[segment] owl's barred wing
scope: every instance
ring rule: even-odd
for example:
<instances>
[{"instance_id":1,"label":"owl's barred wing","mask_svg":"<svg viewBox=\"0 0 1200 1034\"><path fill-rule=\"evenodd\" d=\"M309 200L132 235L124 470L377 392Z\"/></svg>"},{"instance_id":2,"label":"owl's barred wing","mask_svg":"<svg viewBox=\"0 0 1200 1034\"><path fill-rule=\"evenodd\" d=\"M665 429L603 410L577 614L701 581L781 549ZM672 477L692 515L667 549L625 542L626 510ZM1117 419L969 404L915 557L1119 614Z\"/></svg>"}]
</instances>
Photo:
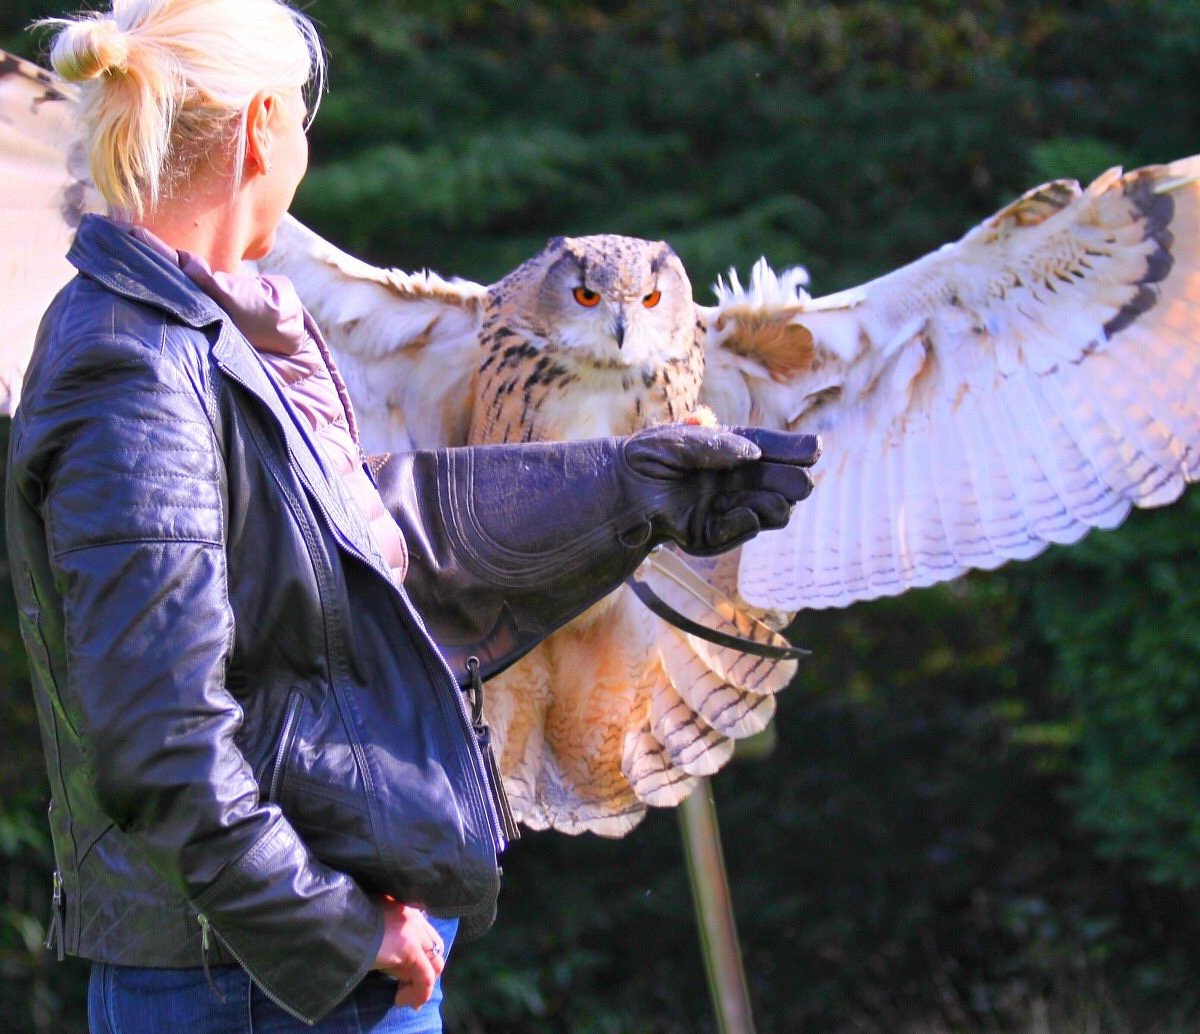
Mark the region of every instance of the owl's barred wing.
<instances>
[{"instance_id":1,"label":"owl's barred wing","mask_svg":"<svg viewBox=\"0 0 1200 1034\"><path fill-rule=\"evenodd\" d=\"M291 217L284 217L271 252L258 264L263 271L288 276L329 342L355 405L365 446L375 452L465 445L475 393L473 387L480 360L479 331L487 288L464 280L448 281L430 272L408 273L375 267L347 254Z\"/></svg>"},{"instance_id":2,"label":"owl's barred wing","mask_svg":"<svg viewBox=\"0 0 1200 1034\"><path fill-rule=\"evenodd\" d=\"M82 213L102 210L102 203L90 181L83 155L73 142L74 90L35 65L0 51L0 236L10 245L0 267L0 307L4 314L4 333L0 346L0 414L9 415L17 405L21 383L40 319L55 294L75 275L65 257Z\"/></svg>"},{"instance_id":3,"label":"owl's barred wing","mask_svg":"<svg viewBox=\"0 0 1200 1034\"><path fill-rule=\"evenodd\" d=\"M1114 169L1082 191L1076 183L1056 182L1029 192L957 242L860 288L813 301L762 266L747 289L723 288L719 307L704 311L710 340L704 399L722 419L821 432L824 446L814 491L784 531L764 535L744 547L738 587L746 600L786 610L833 606L900 592L1034 555L1050 543L1073 543L1090 529L1119 525L1131 507L1170 503L1200 471L1200 157L1123 174ZM796 328L797 336L781 345L779 325Z\"/></svg>"}]
</instances>

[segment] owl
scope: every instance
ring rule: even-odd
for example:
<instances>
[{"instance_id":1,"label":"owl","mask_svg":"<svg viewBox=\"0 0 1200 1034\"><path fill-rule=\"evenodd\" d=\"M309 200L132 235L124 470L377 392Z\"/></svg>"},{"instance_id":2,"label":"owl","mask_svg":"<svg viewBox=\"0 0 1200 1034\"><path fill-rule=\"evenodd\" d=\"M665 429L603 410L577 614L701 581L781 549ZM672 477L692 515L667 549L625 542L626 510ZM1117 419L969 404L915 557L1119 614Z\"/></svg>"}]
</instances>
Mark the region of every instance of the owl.
<instances>
[{"instance_id":1,"label":"owl","mask_svg":"<svg viewBox=\"0 0 1200 1034\"><path fill-rule=\"evenodd\" d=\"M676 804L730 758L735 740L765 729L796 666L779 631L796 612L889 595L1001 564L1121 523L1131 507L1169 504L1200 471L1200 156L1126 173L1113 169L1087 187L1061 180L1031 190L950 245L860 287L813 299L800 268L777 273L760 261L744 286L734 273L716 285L713 305L696 303L684 266L667 244L616 236L560 238L492 286L376 267L360 261L289 218L262 266L290 277L327 337L353 400L368 452L624 434L661 422L695 421L820 432L824 445L812 492L787 525L718 558L700 560L662 549L633 576L676 612L668 621L645 608L630 587L620 588L488 683L485 706L515 814L530 827L621 836L652 807ZM5 340L8 402L12 406L34 331L21 314L39 312L72 271L43 257L65 253L76 214L93 203L66 141L71 95L33 68L11 60L0 66L0 198L6 234L38 235L41 265L4 270L0 297L18 322Z\"/></svg>"},{"instance_id":2,"label":"owl","mask_svg":"<svg viewBox=\"0 0 1200 1034\"><path fill-rule=\"evenodd\" d=\"M482 353L468 438L471 443L555 440L630 433L654 424L679 421L695 415L703 375L704 349L696 329L690 284L681 261L666 244L604 234L596 237L552 239L542 253L527 261L488 290L479 337Z\"/></svg>"}]
</instances>

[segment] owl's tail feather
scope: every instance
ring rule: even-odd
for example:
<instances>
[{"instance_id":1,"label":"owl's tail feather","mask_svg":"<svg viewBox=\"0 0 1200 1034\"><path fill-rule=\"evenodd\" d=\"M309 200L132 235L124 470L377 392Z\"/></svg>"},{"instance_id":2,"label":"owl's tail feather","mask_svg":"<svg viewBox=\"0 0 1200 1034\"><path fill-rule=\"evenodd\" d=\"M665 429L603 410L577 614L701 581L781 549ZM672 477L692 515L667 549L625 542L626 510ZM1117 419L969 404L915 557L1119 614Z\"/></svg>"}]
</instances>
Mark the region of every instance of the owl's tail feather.
<instances>
[{"instance_id":1,"label":"owl's tail feather","mask_svg":"<svg viewBox=\"0 0 1200 1034\"><path fill-rule=\"evenodd\" d=\"M666 667L673 680L686 684L690 679L689 672L697 663L706 671L728 685L755 695L774 694L789 683L796 671L795 651L787 640L750 608L726 593L693 569L691 561L665 550L648 558L638 574L655 593L684 617L726 637L770 648L775 656L764 656L762 652L748 652L743 648L688 634L682 637L695 661L675 649L670 639L660 636L659 640L674 659ZM727 720L717 720L723 732Z\"/></svg>"},{"instance_id":2,"label":"owl's tail feather","mask_svg":"<svg viewBox=\"0 0 1200 1034\"><path fill-rule=\"evenodd\" d=\"M775 694L791 680L797 667L785 639L758 614L713 586L712 570L703 581L682 557L665 551L652 557L638 575L688 620L736 640L764 645L778 652L773 656L758 655L684 631L659 617L642 611L643 619L653 631L658 656L648 715L635 715L625 742L622 770L637 796L649 806L675 806L693 790L699 777L715 774L733 755L734 740L765 730L775 712Z\"/></svg>"}]
</instances>

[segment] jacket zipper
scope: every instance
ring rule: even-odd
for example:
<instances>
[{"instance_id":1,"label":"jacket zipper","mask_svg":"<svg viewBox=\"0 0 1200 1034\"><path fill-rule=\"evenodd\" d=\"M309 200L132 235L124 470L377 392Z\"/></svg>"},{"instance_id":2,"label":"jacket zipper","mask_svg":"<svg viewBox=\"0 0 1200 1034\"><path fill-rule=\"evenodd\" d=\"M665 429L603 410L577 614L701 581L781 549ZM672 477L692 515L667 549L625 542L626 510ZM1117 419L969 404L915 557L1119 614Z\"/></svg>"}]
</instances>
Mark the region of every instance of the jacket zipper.
<instances>
[{"instance_id":1,"label":"jacket zipper","mask_svg":"<svg viewBox=\"0 0 1200 1034\"><path fill-rule=\"evenodd\" d=\"M491 731L485 719L483 702L484 694L483 685L480 675L480 663L478 657L472 656L467 659L468 687L466 691L470 695L472 727L484 760L496 810L505 836L510 843L520 838L521 834L515 819L491 741Z\"/></svg>"},{"instance_id":2,"label":"jacket zipper","mask_svg":"<svg viewBox=\"0 0 1200 1034\"><path fill-rule=\"evenodd\" d=\"M278 801L278 794L281 784L284 761L291 744L293 727L297 718L302 701L302 697L298 690L294 690L288 705L276 755L268 793L268 801L274 803Z\"/></svg>"},{"instance_id":3,"label":"jacket zipper","mask_svg":"<svg viewBox=\"0 0 1200 1034\"><path fill-rule=\"evenodd\" d=\"M63 882L60 870L56 868L53 873L52 882L52 911L46 939L44 945L46 949L56 948L57 961L63 961L65 957L64 934L64 917L65 907L63 891Z\"/></svg>"},{"instance_id":4,"label":"jacket zipper","mask_svg":"<svg viewBox=\"0 0 1200 1034\"><path fill-rule=\"evenodd\" d=\"M198 911L196 917L201 929L203 967L210 986L216 995L224 1002L224 997L215 986L208 969L208 953L210 949L210 933L251 978L262 993L279 1008L310 1026L316 1023L316 1018L307 1015L290 1006L254 977L253 971L224 937L212 926L208 917Z\"/></svg>"},{"instance_id":5,"label":"jacket zipper","mask_svg":"<svg viewBox=\"0 0 1200 1034\"><path fill-rule=\"evenodd\" d=\"M456 702L464 733L472 753L476 783L477 799L484 807L490 821L494 850L499 855L507 845L507 840L490 785L487 767L480 744L474 732L459 683L402 586L396 584L389 573L382 571L342 531L331 515L320 493L315 490L302 466L296 460L285 429L281 428L284 449L290 464L325 520L327 526L351 554L377 572L400 596L409 615L414 621L435 657ZM223 372L257 400L259 396L236 373L226 366ZM286 498L288 493L278 473L272 470ZM264 460L271 464L268 455L264 451ZM272 418L279 421L272 411Z\"/></svg>"},{"instance_id":6,"label":"jacket zipper","mask_svg":"<svg viewBox=\"0 0 1200 1034\"><path fill-rule=\"evenodd\" d=\"M492 786L482 748L475 731L463 692L458 681L402 586L396 586L409 614L424 637L446 678L463 724L467 739L473 752L476 778L487 791L479 793L490 818L496 854L504 852L510 838L506 837L505 826L501 819L496 801L496 791ZM504 793L502 783L498 792Z\"/></svg>"},{"instance_id":7,"label":"jacket zipper","mask_svg":"<svg viewBox=\"0 0 1200 1034\"><path fill-rule=\"evenodd\" d=\"M207 917L200 913L196 913L201 930L201 942L202 966L206 981L215 996L224 1004L225 998L216 985L209 968L208 957L210 946L209 934L210 926Z\"/></svg>"}]
</instances>

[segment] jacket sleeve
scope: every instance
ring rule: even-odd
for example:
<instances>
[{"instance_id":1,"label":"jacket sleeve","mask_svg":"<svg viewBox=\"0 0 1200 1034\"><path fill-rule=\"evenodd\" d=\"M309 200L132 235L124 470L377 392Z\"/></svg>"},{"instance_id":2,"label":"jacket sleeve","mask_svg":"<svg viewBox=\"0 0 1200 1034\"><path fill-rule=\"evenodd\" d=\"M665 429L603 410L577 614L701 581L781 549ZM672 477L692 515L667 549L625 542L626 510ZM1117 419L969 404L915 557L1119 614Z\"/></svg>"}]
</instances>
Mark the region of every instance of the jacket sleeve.
<instances>
[{"instance_id":1,"label":"jacket sleeve","mask_svg":"<svg viewBox=\"0 0 1200 1034\"><path fill-rule=\"evenodd\" d=\"M223 681L235 622L228 598L225 540L226 499L218 419L207 389L208 368L165 357L138 341L108 338L74 348L70 362L40 394L34 413L22 413L22 435L36 452L22 455L27 503L40 509L45 526L51 574L63 604L63 640L69 685L60 688L66 716L79 735L96 799L118 827L138 842L148 860L196 907L199 922L216 935L269 995L300 1018L313 1023L344 997L369 970L382 936L382 913L352 879L317 862L277 807L263 802L255 777L234 741L243 715Z\"/></svg>"},{"instance_id":2,"label":"jacket sleeve","mask_svg":"<svg viewBox=\"0 0 1200 1034\"><path fill-rule=\"evenodd\" d=\"M457 675L463 679L468 656L479 658L481 676L487 678L509 665L555 630L621 585L651 550L643 515L620 506L622 495L614 477L615 439L596 439L586 442L464 447L371 457L370 465L384 504L400 526L410 555L404 588Z\"/></svg>"}]
</instances>

